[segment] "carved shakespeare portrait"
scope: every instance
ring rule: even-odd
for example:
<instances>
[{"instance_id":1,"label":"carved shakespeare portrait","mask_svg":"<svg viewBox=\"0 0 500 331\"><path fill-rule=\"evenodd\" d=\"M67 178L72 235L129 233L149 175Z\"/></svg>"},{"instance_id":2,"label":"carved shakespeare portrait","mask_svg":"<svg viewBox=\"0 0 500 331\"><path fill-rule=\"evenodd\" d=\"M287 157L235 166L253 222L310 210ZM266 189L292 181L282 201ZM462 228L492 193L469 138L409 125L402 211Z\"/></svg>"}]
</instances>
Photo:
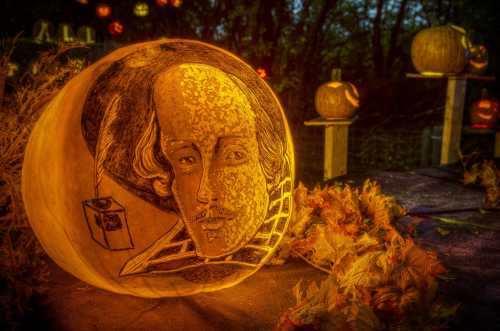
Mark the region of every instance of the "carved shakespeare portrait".
<instances>
[{"instance_id":1,"label":"carved shakespeare portrait","mask_svg":"<svg viewBox=\"0 0 500 331\"><path fill-rule=\"evenodd\" d=\"M291 211L293 179L293 149L283 112L274 94L249 66L229 53L203 43L183 40L168 40L160 42L147 43L114 61L101 63L99 73L88 87L81 111L80 128L84 143L92 158L92 177L93 189L82 202L84 221L93 244L111 259L113 255L120 256L122 263L115 276L118 283L134 284L137 280L159 282L158 277L170 278L174 292L176 279L181 279L180 295L221 288L237 283L261 267L274 251L286 229ZM139 209L141 204L159 211L156 220L131 216L129 208ZM128 199L135 199L133 205L116 196L106 185L109 180L117 184ZM151 239L141 242L141 231L147 231Z\"/></svg>"}]
</instances>

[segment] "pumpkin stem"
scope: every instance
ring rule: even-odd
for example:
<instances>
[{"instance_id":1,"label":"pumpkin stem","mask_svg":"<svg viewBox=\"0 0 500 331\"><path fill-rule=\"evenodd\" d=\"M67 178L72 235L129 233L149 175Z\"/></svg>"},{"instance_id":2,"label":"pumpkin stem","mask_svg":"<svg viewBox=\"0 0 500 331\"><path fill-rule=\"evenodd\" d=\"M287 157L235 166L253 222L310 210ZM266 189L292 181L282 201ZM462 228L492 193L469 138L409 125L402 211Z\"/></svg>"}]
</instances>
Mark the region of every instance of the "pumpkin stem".
<instances>
[{"instance_id":1,"label":"pumpkin stem","mask_svg":"<svg viewBox=\"0 0 500 331\"><path fill-rule=\"evenodd\" d=\"M333 68L331 72L331 80L334 81L341 81L341 75L342 77L341 69L339 68Z\"/></svg>"},{"instance_id":2,"label":"pumpkin stem","mask_svg":"<svg viewBox=\"0 0 500 331\"><path fill-rule=\"evenodd\" d=\"M484 87L481 91L481 99L488 99L489 95L488 94L488 90L485 88Z\"/></svg>"}]
</instances>

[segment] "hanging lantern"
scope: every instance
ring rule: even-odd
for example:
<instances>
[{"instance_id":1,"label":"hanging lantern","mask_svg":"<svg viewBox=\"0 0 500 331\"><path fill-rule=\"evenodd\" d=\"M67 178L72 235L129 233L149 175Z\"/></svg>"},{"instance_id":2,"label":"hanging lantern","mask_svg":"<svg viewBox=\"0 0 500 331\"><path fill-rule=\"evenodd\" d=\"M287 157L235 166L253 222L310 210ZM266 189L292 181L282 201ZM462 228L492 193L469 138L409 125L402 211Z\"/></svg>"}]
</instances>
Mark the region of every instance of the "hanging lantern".
<instances>
[{"instance_id":1,"label":"hanging lantern","mask_svg":"<svg viewBox=\"0 0 500 331\"><path fill-rule=\"evenodd\" d=\"M495 126L499 116L499 102L488 99L488 93L486 89L483 89L482 92L481 99L473 104L471 108L470 115L471 126L474 128L491 128Z\"/></svg>"},{"instance_id":2,"label":"hanging lantern","mask_svg":"<svg viewBox=\"0 0 500 331\"><path fill-rule=\"evenodd\" d=\"M100 18L102 19L107 18L110 16L112 11L110 6L106 4L98 4L96 8L96 15Z\"/></svg>"},{"instance_id":3,"label":"hanging lantern","mask_svg":"<svg viewBox=\"0 0 500 331\"><path fill-rule=\"evenodd\" d=\"M359 107L359 94L355 86L348 82L341 81L341 69L334 69L332 72L332 81L331 81L320 86L317 91L315 97L315 104L317 112L324 118L329 119L345 119L350 118L354 115L354 111Z\"/></svg>"},{"instance_id":4,"label":"hanging lantern","mask_svg":"<svg viewBox=\"0 0 500 331\"><path fill-rule=\"evenodd\" d=\"M140 17L144 17L148 15L149 13L149 7L147 3L143 2L137 2L134 7L133 13L137 16Z\"/></svg>"},{"instance_id":5,"label":"hanging lantern","mask_svg":"<svg viewBox=\"0 0 500 331\"><path fill-rule=\"evenodd\" d=\"M124 28L123 24L118 21L112 21L108 26L108 32L113 36L117 36L122 34L124 29Z\"/></svg>"},{"instance_id":6,"label":"hanging lantern","mask_svg":"<svg viewBox=\"0 0 500 331\"><path fill-rule=\"evenodd\" d=\"M257 70L256 68L256 71L259 77L261 77L263 79L267 79L268 77L266 69L262 68L258 68Z\"/></svg>"},{"instance_id":7,"label":"hanging lantern","mask_svg":"<svg viewBox=\"0 0 500 331\"><path fill-rule=\"evenodd\" d=\"M156 0L156 4L160 7L162 7L168 5L168 0Z\"/></svg>"},{"instance_id":8,"label":"hanging lantern","mask_svg":"<svg viewBox=\"0 0 500 331\"><path fill-rule=\"evenodd\" d=\"M487 48L482 45L478 45L480 46L475 45L469 49L470 57L467 63L467 71L471 73L480 75L484 73L488 66L488 55Z\"/></svg>"},{"instance_id":9,"label":"hanging lantern","mask_svg":"<svg viewBox=\"0 0 500 331\"><path fill-rule=\"evenodd\" d=\"M180 7L182 4L182 0L170 0L171 5L174 7Z\"/></svg>"}]
</instances>

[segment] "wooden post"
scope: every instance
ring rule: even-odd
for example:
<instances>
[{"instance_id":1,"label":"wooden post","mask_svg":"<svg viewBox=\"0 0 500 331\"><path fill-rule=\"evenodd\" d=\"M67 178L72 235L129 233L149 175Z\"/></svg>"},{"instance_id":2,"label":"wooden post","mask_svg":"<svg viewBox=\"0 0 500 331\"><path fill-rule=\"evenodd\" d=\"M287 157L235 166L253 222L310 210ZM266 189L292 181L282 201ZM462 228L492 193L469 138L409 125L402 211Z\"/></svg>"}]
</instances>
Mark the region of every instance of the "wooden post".
<instances>
[{"instance_id":1,"label":"wooden post","mask_svg":"<svg viewBox=\"0 0 500 331\"><path fill-rule=\"evenodd\" d=\"M322 126L325 128L324 143L324 162L323 166L324 170L324 180L326 181L330 179L344 175L347 173L348 150L348 129L350 124L355 121L356 117L352 119L331 120L320 118L304 122L305 126Z\"/></svg>"},{"instance_id":2,"label":"wooden post","mask_svg":"<svg viewBox=\"0 0 500 331\"><path fill-rule=\"evenodd\" d=\"M495 134L494 152L494 157L496 158L500 158L500 131L497 131Z\"/></svg>"},{"instance_id":3,"label":"wooden post","mask_svg":"<svg viewBox=\"0 0 500 331\"><path fill-rule=\"evenodd\" d=\"M331 125L325 127L324 154L324 181L344 175L347 173L348 131L348 125Z\"/></svg>"},{"instance_id":4,"label":"wooden post","mask_svg":"<svg viewBox=\"0 0 500 331\"><path fill-rule=\"evenodd\" d=\"M441 165L443 165L455 162L459 160L458 151L460 147L461 134L466 86L466 78L459 76L448 77L447 94L446 98L445 111L442 141L441 156Z\"/></svg>"}]
</instances>

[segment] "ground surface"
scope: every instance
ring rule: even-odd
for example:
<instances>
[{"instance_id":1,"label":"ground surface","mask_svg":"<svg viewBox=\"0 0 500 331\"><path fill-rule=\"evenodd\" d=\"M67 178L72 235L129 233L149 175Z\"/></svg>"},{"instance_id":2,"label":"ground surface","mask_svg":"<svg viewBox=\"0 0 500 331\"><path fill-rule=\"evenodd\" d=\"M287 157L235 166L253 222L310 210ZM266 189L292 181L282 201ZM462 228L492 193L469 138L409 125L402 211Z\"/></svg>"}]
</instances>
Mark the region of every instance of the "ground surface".
<instances>
[{"instance_id":1,"label":"ground surface","mask_svg":"<svg viewBox=\"0 0 500 331\"><path fill-rule=\"evenodd\" d=\"M159 300L144 299L114 294L89 286L71 276L51 263L52 278L47 299L42 309L49 321L46 327L59 330L234 330L271 330L283 310L294 304L291 288L300 280L321 280L325 275L300 261L293 261L279 267L266 267L237 286L222 291L183 298L167 298ZM480 212L483 192L477 187L465 187L460 182L460 168L426 169L403 173L389 172L375 172L352 175L348 178L359 184L366 178L373 178L381 183L383 191L396 196L401 203L414 214L420 214L421 218L407 217L399 221L398 226L404 230L409 223L417 224L417 243L435 249L454 278L441 284L441 291L449 301L462 303L460 314L451 327L455 330L500 330L500 256L500 231L476 227L450 227L421 214L437 212L438 216L470 221L483 225L500 227L500 211ZM438 233L437 228L443 228L450 232L444 236Z\"/></svg>"}]
</instances>

